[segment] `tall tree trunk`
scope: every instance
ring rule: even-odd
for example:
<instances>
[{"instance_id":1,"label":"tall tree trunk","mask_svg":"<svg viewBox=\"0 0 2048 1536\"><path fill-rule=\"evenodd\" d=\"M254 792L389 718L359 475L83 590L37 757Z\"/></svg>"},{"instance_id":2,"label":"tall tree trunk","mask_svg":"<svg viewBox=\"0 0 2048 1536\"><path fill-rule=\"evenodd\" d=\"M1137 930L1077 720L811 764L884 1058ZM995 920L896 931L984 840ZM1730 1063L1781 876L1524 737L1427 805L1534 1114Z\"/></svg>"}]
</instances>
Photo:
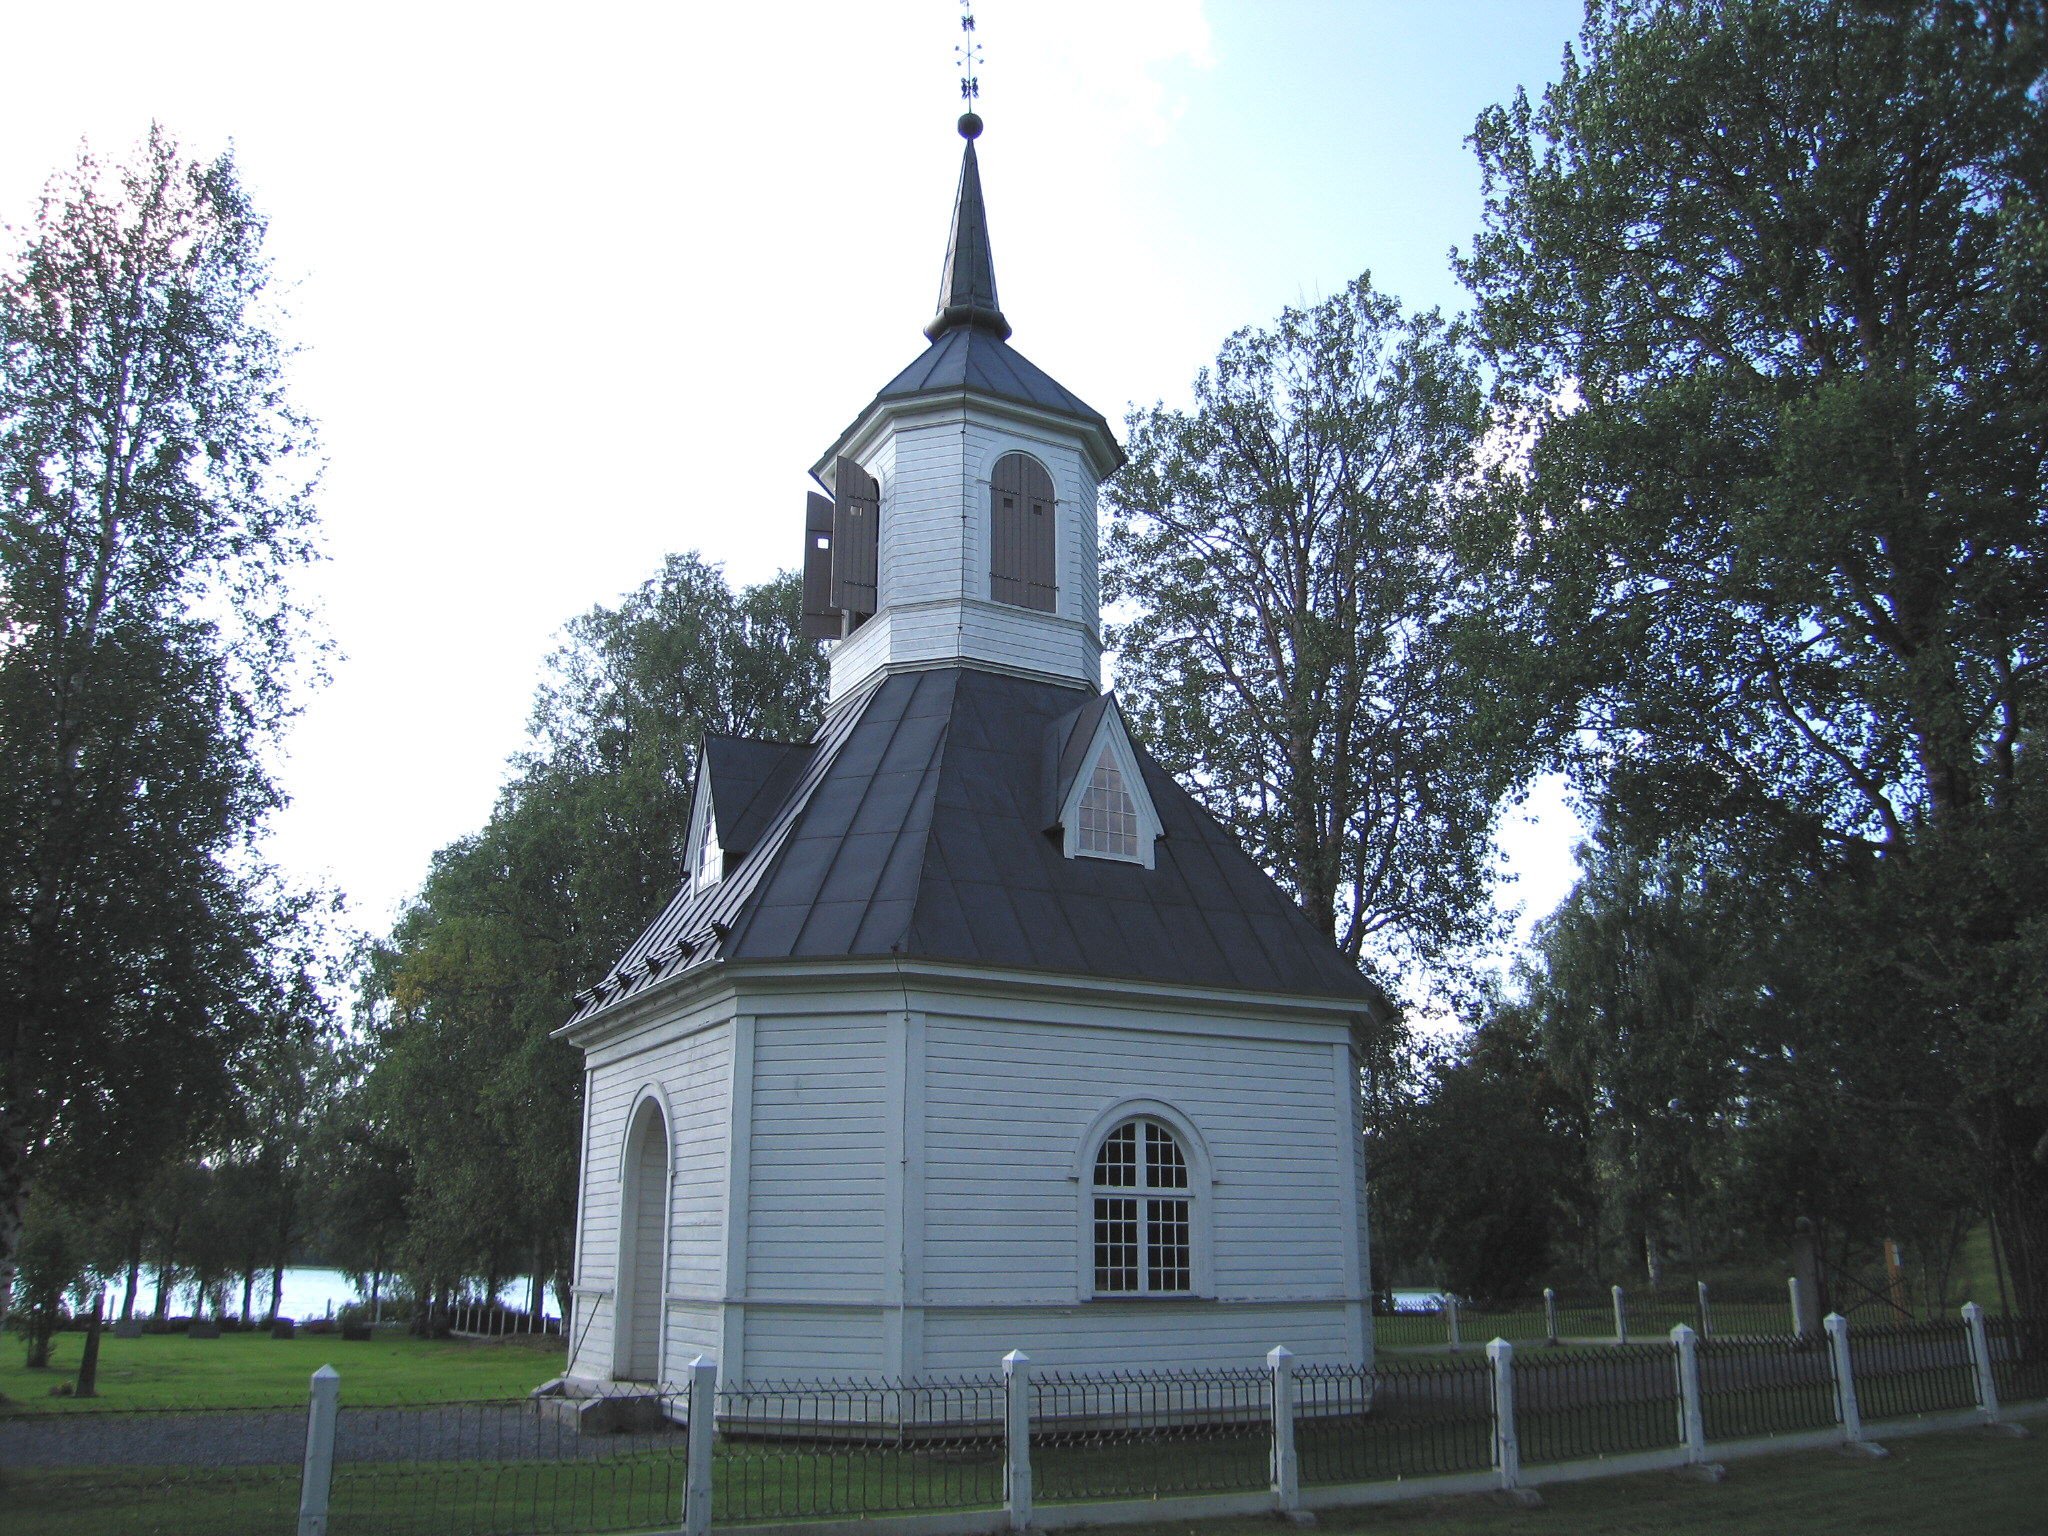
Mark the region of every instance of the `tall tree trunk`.
<instances>
[{"instance_id":1,"label":"tall tree trunk","mask_svg":"<svg viewBox=\"0 0 2048 1536\"><path fill-rule=\"evenodd\" d=\"M281 1306L284 1265L280 1262L272 1269L272 1281L269 1308L269 1318L273 1323L278 1319Z\"/></svg>"},{"instance_id":2,"label":"tall tree trunk","mask_svg":"<svg viewBox=\"0 0 2048 1536\"><path fill-rule=\"evenodd\" d=\"M239 1318L246 1324L252 1321L251 1310L253 1303L253 1289L255 1277L254 1267L242 1271L242 1294Z\"/></svg>"},{"instance_id":3,"label":"tall tree trunk","mask_svg":"<svg viewBox=\"0 0 2048 1536\"><path fill-rule=\"evenodd\" d=\"M127 1254L127 1264L120 1321L132 1320L139 1287L143 1262L143 1227L139 1217L130 1230Z\"/></svg>"},{"instance_id":4,"label":"tall tree trunk","mask_svg":"<svg viewBox=\"0 0 2048 1536\"><path fill-rule=\"evenodd\" d=\"M76 1397L90 1398L96 1396L96 1378L100 1346L105 1297L105 1290L95 1292L74 1393Z\"/></svg>"}]
</instances>

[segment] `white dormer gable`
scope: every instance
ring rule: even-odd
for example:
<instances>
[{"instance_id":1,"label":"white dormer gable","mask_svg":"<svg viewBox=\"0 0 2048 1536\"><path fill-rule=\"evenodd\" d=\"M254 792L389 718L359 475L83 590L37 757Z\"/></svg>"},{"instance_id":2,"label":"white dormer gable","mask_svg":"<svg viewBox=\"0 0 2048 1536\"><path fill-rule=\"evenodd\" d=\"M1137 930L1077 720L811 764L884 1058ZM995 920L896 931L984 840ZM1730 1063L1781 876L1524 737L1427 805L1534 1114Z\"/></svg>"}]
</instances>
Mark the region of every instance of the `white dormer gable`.
<instances>
[{"instance_id":1,"label":"white dormer gable","mask_svg":"<svg viewBox=\"0 0 2048 1536\"><path fill-rule=\"evenodd\" d=\"M1058 817L1064 854L1070 858L1098 858L1138 864L1150 870L1155 864L1155 842L1163 833L1162 823L1147 791L1137 755L1114 699L1105 699L1085 748L1078 755L1069 750L1062 759L1078 765L1065 787Z\"/></svg>"}]
</instances>

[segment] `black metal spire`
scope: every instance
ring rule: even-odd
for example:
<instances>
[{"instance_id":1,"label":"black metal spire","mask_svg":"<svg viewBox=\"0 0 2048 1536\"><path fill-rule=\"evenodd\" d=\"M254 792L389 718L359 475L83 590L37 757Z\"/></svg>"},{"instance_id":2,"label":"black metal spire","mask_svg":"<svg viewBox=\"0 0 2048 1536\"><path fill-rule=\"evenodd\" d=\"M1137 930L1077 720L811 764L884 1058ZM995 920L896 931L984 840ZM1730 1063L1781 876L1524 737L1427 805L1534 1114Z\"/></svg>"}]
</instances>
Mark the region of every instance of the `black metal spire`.
<instances>
[{"instance_id":1,"label":"black metal spire","mask_svg":"<svg viewBox=\"0 0 2048 1536\"><path fill-rule=\"evenodd\" d=\"M959 118L959 131L966 142L941 285L938 312L923 331L934 341L947 332L967 326L1007 339L1012 329L999 308L974 141L982 129L981 119L971 110Z\"/></svg>"}]
</instances>

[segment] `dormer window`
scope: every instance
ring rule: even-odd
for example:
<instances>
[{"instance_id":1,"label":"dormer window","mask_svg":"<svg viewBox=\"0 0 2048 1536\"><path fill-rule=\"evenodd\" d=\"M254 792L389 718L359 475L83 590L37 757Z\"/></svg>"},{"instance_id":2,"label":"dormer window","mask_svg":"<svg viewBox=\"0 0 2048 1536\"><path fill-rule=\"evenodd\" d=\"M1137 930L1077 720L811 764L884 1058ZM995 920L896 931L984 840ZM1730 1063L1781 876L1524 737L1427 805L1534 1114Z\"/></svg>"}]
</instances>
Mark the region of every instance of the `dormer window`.
<instances>
[{"instance_id":1,"label":"dormer window","mask_svg":"<svg viewBox=\"0 0 2048 1536\"><path fill-rule=\"evenodd\" d=\"M1080 801L1077 840L1077 852L1136 861L1138 854L1138 816L1136 807L1110 749L1105 745Z\"/></svg>"},{"instance_id":2,"label":"dormer window","mask_svg":"<svg viewBox=\"0 0 2048 1536\"><path fill-rule=\"evenodd\" d=\"M700 891L715 885L722 879L724 858L718 838L716 818L709 810L707 795L702 815L702 826L696 856L695 884Z\"/></svg>"},{"instance_id":3,"label":"dormer window","mask_svg":"<svg viewBox=\"0 0 2048 1536\"><path fill-rule=\"evenodd\" d=\"M1056 502L1051 477L1042 465L1024 453L1009 453L998 460L991 476L991 597L996 601L1046 612L1057 611L1056 550Z\"/></svg>"},{"instance_id":4,"label":"dormer window","mask_svg":"<svg viewBox=\"0 0 2048 1536\"><path fill-rule=\"evenodd\" d=\"M1147 788L1135 749L1112 698L1104 698L1060 729L1072 731L1064 747L1055 749L1062 762L1058 792L1061 797L1057 823L1067 857L1103 859L1155 867L1154 843L1164 830Z\"/></svg>"}]
</instances>

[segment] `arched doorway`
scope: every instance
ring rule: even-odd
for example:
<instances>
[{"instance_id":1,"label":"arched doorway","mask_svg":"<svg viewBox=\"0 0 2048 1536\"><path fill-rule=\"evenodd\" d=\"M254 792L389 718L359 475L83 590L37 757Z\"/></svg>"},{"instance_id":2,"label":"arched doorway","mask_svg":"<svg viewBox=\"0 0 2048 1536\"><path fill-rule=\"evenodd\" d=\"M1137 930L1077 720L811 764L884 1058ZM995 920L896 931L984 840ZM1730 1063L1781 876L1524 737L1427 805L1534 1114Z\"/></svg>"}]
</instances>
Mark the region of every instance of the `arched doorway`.
<instances>
[{"instance_id":1,"label":"arched doorway","mask_svg":"<svg viewBox=\"0 0 2048 1536\"><path fill-rule=\"evenodd\" d=\"M638 1106L627 1137L621 1193L618 1270L615 1301L617 1329L613 1375L620 1380L654 1382L660 1374L669 1188L669 1144L664 1114L651 1097Z\"/></svg>"}]
</instances>

